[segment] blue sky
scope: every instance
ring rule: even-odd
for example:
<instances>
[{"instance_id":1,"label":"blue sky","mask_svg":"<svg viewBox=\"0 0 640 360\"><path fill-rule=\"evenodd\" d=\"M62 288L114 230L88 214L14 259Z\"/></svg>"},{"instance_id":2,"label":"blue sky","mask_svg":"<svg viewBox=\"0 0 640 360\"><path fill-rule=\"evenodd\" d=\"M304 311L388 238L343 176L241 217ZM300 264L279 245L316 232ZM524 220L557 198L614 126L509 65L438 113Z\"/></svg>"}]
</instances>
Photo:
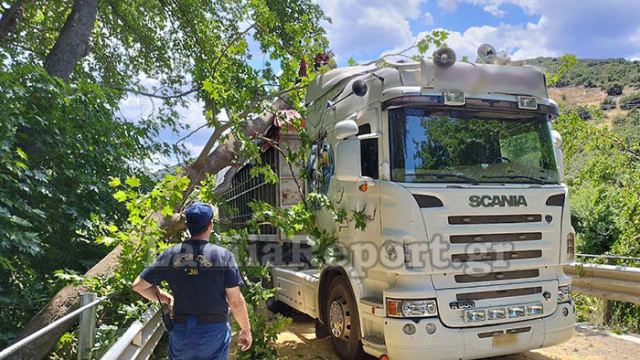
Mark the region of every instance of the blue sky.
<instances>
[{"instance_id":1,"label":"blue sky","mask_svg":"<svg viewBox=\"0 0 640 360\"><path fill-rule=\"evenodd\" d=\"M450 34L447 44L454 49L460 58L465 55L475 61L477 47L483 43L490 43L500 51L505 51L515 60L544 56L559 56L565 53L575 54L580 58L600 58L623 57L629 59L640 59L640 0L316 0L333 22L324 24L333 51L340 66L346 65L347 60L352 57L360 62L376 59L386 52L398 51L412 45L426 33L435 30L447 30ZM133 120L152 111L153 107L147 98L131 96L120 104L122 112L127 118ZM194 127L204 124L202 105L193 99L188 107L180 110L181 121ZM196 156L212 131L206 128L188 139L185 146ZM173 143L183 135L164 131L160 138ZM174 159L160 159L160 163L171 163ZM262 55L256 54L255 59L261 59Z\"/></svg>"},{"instance_id":2,"label":"blue sky","mask_svg":"<svg viewBox=\"0 0 640 360\"><path fill-rule=\"evenodd\" d=\"M570 52L581 58L595 58L622 57L630 59L640 59L640 1L634 0L423 0L319 0L319 4L332 19L332 23L326 26L331 44L341 65L350 57L360 60L374 59L385 51L403 49L410 45L427 32L434 30L446 30L450 32L449 44L460 56L465 55L474 60L477 46L485 42L492 44L500 51L507 51L515 60L540 56L557 56Z\"/></svg>"}]
</instances>

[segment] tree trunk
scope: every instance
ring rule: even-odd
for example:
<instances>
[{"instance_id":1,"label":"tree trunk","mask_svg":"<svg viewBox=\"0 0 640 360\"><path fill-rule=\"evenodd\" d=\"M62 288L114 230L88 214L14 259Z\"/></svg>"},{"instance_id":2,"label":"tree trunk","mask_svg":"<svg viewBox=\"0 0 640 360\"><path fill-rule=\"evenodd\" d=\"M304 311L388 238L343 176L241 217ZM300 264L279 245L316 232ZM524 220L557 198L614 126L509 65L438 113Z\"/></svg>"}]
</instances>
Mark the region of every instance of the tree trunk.
<instances>
[{"instance_id":1,"label":"tree trunk","mask_svg":"<svg viewBox=\"0 0 640 360\"><path fill-rule=\"evenodd\" d=\"M38 314L33 317L19 335L16 341L25 337L77 308L79 304L79 295L85 288L81 286L75 286L69 285L57 293ZM193 164L187 167L186 172L192 183L199 183L208 174L214 174L226 167L238 163L236 152L239 148L240 144L233 136L229 136L225 142L221 144L212 152L206 156L206 163L202 165ZM74 322L69 321L15 353L12 359L22 359L26 360L41 359L51 352L60 337L71 328ZM278 98L272 105L272 111L268 111L253 119L247 121L244 130L245 135L251 137L264 132L273 121L278 110L289 109L288 103ZM118 260L121 249L117 247L84 275L88 277L100 277L109 276L118 264ZM153 217L164 231L168 239L181 231L185 231L185 225L179 213L172 216L163 216L157 212ZM185 199L195 187L190 187L191 191L185 194Z\"/></svg>"},{"instance_id":2,"label":"tree trunk","mask_svg":"<svg viewBox=\"0 0 640 360\"><path fill-rule=\"evenodd\" d=\"M50 75L59 77L68 82L68 80L78 62L88 53L90 38L96 18L97 12L98 0L75 0L73 4L72 10L59 34L55 44L45 59L44 66L47 71Z\"/></svg>"},{"instance_id":3,"label":"tree trunk","mask_svg":"<svg viewBox=\"0 0 640 360\"><path fill-rule=\"evenodd\" d=\"M22 19L24 11L24 0L16 0L13 4L7 11L3 13L2 18L0 18L0 41L3 41L16 27Z\"/></svg>"}]
</instances>

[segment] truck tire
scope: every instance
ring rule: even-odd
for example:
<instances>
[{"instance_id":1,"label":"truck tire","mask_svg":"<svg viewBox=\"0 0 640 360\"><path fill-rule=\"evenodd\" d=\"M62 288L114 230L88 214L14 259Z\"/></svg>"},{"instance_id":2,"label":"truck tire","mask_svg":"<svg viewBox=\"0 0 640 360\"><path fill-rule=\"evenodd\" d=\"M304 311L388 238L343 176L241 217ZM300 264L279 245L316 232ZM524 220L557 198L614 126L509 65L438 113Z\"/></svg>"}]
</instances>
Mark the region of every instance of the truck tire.
<instances>
[{"instance_id":1,"label":"truck tire","mask_svg":"<svg viewBox=\"0 0 640 360\"><path fill-rule=\"evenodd\" d=\"M326 323L330 334L333 346L340 359L345 360L360 360L365 359L366 355L361 342L361 333L358 312L356 303L347 279L342 276L336 276L332 281L329 288L329 295L325 304Z\"/></svg>"}]
</instances>

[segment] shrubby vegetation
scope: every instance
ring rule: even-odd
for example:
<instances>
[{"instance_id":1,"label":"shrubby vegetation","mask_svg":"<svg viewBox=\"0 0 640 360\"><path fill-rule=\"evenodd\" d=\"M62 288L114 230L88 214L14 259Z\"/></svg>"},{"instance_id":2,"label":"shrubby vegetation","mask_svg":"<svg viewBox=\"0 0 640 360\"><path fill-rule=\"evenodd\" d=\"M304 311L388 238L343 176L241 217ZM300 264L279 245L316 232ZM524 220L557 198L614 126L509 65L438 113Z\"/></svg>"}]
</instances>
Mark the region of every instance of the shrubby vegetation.
<instances>
[{"instance_id":1,"label":"shrubby vegetation","mask_svg":"<svg viewBox=\"0 0 640 360\"><path fill-rule=\"evenodd\" d=\"M621 95L623 87L632 87L636 88L640 87L640 61L635 60L631 61L623 59L581 59L566 71L555 85L559 87L570 86L599 87L610 95ZM557 72L561 65L561 60L558 58L536 58L525 61L527 64L536 65L541 67L550 72Z\"/></svg>"},{"instance_id":2,"label":"shrubby vegetation","mask_svg":"<svg viewBox=\"0 0 640 360\"><path fill-rule=\"evenodd\" d=\"M572 221L577 233L577 253L602 254L608 253L636 257L640 257L640 183L640 144L637 140L640 133L639 113L635 111L625 118L616 120L614 131L596 127L592 123L584 121L574 112L560 116L555 125L563 136L565 160L572 208ZM640 331L640 307L626 303L614 302L609 310L612 316L612 324L623 330ZM602 313L603 302L589 297L578 297L579 315L585 319L593 319L593 313ZM636 263L629 263L630 266L640 266Z\"/></svg>"}]
</instances>

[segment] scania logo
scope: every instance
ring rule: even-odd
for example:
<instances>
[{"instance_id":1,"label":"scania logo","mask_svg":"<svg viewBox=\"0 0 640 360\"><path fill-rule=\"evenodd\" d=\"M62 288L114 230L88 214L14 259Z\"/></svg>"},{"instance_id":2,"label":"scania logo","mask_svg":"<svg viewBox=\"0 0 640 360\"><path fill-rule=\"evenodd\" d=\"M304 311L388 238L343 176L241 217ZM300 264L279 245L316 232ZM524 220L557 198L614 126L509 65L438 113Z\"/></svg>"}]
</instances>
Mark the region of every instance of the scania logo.
<instances>
[{"instance_id":1,"label":"scania logo","mask_svg":"<svg viewBox=\"0 0 640 360\"><path fill-rule=\"evenodd\" d=\"M492 196L488 195L473 195L469 197L469 205L472 207L513 207L528 206L525 197L522 195L496 195Z\"/></svg>"},{"instance_id":2,"label":"scania logo","mask_svg":"<svg viewBox=\"0 0 640 360\"><path fill-rule=\"evenodd\" d=\"M475 301L471 300L469 301L460 301L450 302L450 308L455 310L456 309L464 309L473 308L476 306Z\"/></svg>"}]
</instances>

